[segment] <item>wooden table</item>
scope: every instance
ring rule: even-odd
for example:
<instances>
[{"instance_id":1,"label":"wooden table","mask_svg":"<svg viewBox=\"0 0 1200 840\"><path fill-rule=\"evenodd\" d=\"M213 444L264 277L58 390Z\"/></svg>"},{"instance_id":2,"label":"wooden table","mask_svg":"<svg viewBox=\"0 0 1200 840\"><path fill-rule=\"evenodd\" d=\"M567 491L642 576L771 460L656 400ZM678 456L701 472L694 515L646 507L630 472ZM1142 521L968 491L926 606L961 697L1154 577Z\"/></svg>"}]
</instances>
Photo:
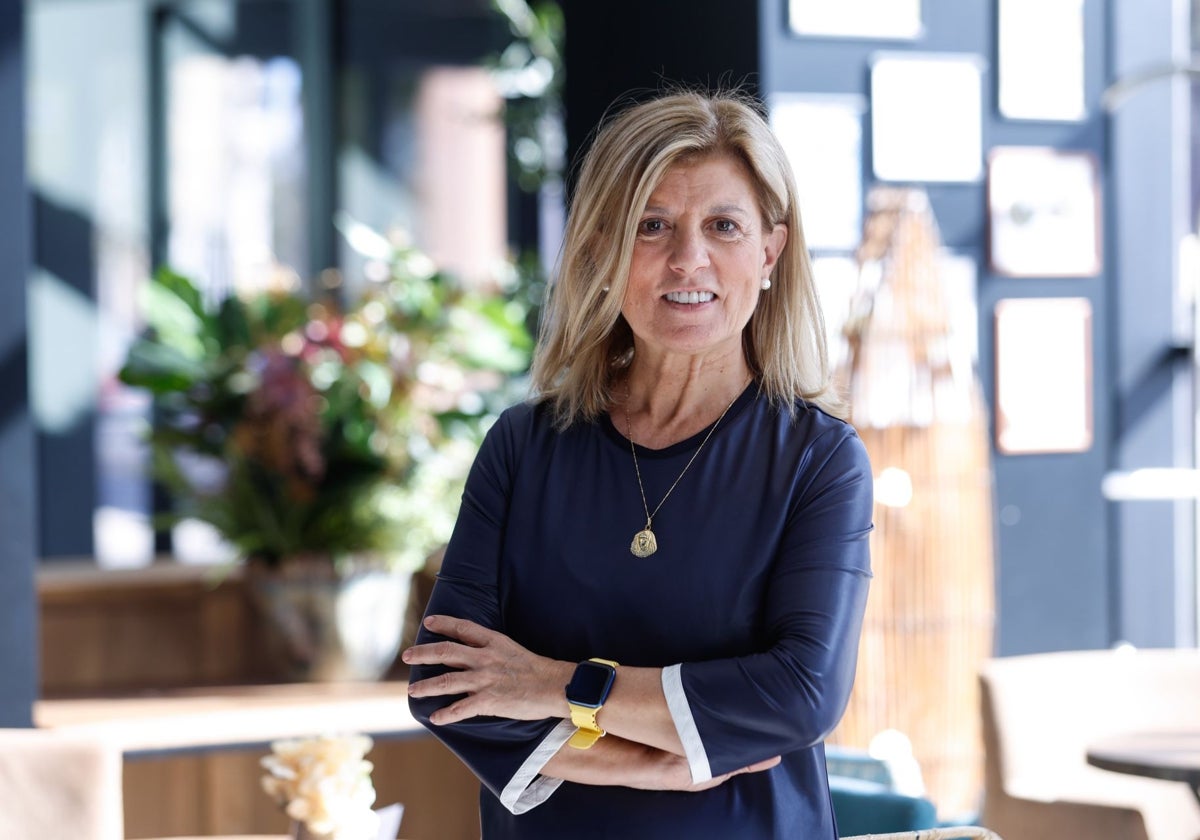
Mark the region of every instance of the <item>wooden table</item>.
<instances>
[{"instance_id":1,"label":"wooden table","mask_svg":"<svg viewBox=\"0 0 1200 840\"><path fill-rule=\"evenodd\" d=\"M1187 783L1200 803L1200 729L1182 731L1133 733L1104 739L1089 746L1086 757L1089 764L1111 771Z\"/></svg>"}]
</instances>

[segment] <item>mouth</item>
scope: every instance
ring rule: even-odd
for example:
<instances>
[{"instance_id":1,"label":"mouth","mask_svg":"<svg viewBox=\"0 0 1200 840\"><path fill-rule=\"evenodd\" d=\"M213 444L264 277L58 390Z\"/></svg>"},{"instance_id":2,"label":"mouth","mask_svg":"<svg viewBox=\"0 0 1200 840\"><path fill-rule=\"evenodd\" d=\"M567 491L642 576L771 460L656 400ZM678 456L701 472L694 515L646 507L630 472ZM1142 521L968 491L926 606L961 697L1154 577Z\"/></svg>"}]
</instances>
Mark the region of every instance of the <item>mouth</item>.
<instances>
[{"instance_id":1,"label":"mouth","mask_svg":"<svg viewBox=\"0 0 1200 840\"><path fill-rule=\"evenodd\" d=\"M697 305L709 303L715 299L716 295L710 291L672 291L663 296L665 300L676 304L687 305Z\"/></svg>"}]
</instances>

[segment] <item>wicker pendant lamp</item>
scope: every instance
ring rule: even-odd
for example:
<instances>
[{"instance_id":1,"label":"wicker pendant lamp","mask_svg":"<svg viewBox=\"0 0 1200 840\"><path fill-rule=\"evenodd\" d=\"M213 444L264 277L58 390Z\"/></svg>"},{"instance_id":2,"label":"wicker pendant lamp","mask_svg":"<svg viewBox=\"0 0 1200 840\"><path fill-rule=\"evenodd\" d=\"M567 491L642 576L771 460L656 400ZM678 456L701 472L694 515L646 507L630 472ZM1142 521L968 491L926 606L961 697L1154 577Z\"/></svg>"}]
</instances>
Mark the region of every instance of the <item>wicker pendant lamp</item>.
<instances>
[{"instance_id":1,"label":"wicker pendant lamp","mask_svg":"<svg viewBox=\"0 0 1200 840\"><path fill-rule=\"evenodd\" d=\"M943 815L955 816L978 809L982 767L977 678L979 667L992 652L994 615L993 506L988 429L970 349L956 339L939 270L939 237L926 195L918 190L878 189L869 194L863 240L858 252L859 286L844 333L848 346L840 376L851 406L851 420L869 451L876 481L875 530L872 536L873 580L863 632L856 683L846 714L830 742L864 748L884 730L898 730L909 737L928 792Z\"/></svg>"}]
</instances>

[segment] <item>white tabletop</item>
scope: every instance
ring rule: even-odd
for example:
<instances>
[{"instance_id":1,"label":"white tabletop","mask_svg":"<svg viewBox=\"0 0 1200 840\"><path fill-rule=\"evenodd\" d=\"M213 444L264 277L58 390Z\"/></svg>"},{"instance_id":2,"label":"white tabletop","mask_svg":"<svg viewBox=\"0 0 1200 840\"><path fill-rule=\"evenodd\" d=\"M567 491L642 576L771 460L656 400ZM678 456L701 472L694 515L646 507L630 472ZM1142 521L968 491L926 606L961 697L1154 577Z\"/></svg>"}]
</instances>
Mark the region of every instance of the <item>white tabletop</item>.
<instances>
[{"instance_id":1,"label":"white tabletop","mask_svg":"<svg viewBox=\"0 0 1200 840\"><path fill-rule=\"evenodd\" d=\"M408 711L406 682L306 684L225 687L179 690L125 697L41 700L35 703L34 718L37 727L96 737L116 745L128 755L200 751L267 744L278 739L330 733L360 733L378 737L408 737L426 734Z\"/></svg>"}]
</instances>

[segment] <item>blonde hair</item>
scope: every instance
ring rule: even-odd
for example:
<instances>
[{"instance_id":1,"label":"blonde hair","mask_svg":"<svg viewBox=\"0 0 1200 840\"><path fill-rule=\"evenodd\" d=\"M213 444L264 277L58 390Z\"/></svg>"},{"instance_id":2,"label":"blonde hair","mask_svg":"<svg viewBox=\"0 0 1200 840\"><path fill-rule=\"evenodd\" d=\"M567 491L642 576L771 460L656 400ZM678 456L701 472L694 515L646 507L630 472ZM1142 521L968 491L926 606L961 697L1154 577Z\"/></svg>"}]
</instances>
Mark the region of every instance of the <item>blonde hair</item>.
<instances>
[{"instance_id":1,"label":"blonde hair","mask_svg":"<svg viewBox=\"0 0 1200 840\"><path fill-rule=\"evenodd\" d=\"M611 386L632 357L633 334L621 311L640 214L669 168L688 159L725 154L742 162L751 178L765 225L786 224L788 240L773 270L771 291L763 294L742 336L745 356L765 395L790 413L798 397L833 413L840 413L841 403L832 392L823 325L797 205L793 174L784 151L760 113L741 94L680 92L637 104L616 115L600 130L582 165L566 229L557 279L549 291L532 368L533 385L539 399L551 404L557 426L563 428L578 420L593 420L612 403Z\"/></svg>"}]
</instances>

